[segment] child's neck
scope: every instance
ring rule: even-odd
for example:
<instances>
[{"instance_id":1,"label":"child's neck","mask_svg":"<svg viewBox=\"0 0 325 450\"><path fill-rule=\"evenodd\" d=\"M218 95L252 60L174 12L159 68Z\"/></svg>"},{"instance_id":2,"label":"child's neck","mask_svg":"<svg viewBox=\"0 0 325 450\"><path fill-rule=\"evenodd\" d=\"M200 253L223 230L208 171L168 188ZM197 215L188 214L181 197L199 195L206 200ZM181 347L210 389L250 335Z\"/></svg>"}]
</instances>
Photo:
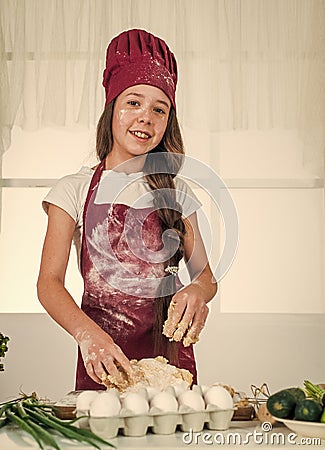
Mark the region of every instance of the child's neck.
<instances>
[{"instance_id":1,"label":"child's neck","mask_svg":"<svg viewBox=\"0 0 325 450\"><path fill-rule=\"evenodd\" d=\"M107 155L105 162L105 170L113 170L117 172L134 173L142 171L145 161L146 155L136 156L137 157L132 157L126 160L124 160L117 158L111 153Z\"/></svg>"}]
</instances>

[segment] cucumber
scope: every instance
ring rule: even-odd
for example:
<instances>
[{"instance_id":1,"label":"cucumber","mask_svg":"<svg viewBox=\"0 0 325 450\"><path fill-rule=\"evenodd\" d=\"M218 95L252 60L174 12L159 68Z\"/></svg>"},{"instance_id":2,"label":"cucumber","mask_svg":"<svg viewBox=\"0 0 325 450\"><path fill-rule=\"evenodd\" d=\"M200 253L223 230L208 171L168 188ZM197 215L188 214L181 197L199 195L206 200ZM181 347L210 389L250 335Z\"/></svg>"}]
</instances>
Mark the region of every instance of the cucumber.
<instances>
[{"instance_id":1,"label":"cucumber","mask_svg":"<svg viewBox=\"0 0 325 450\"><path fill-rule=\"evenodd\" d=\"M324 409L321 416L320 421L321 423L325 423L325 407Z\"/></svg>"},{"instance_id":2,"label":"cucumber","mask_svg":"<svg viewBox=\"0 0 325 450\"><path fill-rule=\"evenodd\" d=\"M296 402L297 402L306 398L306 394L305 394L304 390L298 387L292 387L285 389L285 390L291 393L294 397Z\"/></svg>"},{"instance_id":3,"label":"cucumber","mask_svg":"<svg viewBox=\"0 0 325 450\"><path fill-rule=\"evenodd\" d=\"M319 402L315 400L311 399L305 399L297 402L295 409L295 417L297 420L315 422L319 422L322 414L323 409Z\"/></svg>"},{"instance_id":4,"label":"cucumber","mask_svg":"<svg viewBox=\"0 0 325 450\"><path fill-rule=\"evenodd\" d=\"M270 396L267 401L267 408L271 415L275 417L282 418L292 418L295 410L296 402L294 395L290 391L286 390L282 390Z\"/></svg>"}]
</instances>

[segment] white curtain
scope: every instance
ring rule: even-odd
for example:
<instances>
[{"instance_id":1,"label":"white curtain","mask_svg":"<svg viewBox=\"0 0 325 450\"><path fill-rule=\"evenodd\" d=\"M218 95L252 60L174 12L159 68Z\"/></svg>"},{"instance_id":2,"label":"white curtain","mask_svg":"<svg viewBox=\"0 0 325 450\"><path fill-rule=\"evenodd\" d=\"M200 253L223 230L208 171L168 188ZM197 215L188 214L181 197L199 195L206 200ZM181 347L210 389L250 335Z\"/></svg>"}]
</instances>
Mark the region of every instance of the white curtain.
<instances>
[{"instance_id":1,"label":"white curtain","mask_svg":"<svg viewBox=\"0 0 325 450\"><path fill-rule=\"evenodd\" d=\"M325 0L40 0L0 0L0 50L1 54L0 79L1 116L0 121L0 153L8 148L13 124L28 129L37 129L44 126L94 125L100 116L104 103L104 90L101 84L107 44L113 36L130 27L144 28L165 39L177 57L179 65L178 110L180 121L184 126L209 131L248 129L296 129L301 133L306 164L314 164L315 173L323 178L324 131L325 125Z\"/></svg>"}]
</instances>

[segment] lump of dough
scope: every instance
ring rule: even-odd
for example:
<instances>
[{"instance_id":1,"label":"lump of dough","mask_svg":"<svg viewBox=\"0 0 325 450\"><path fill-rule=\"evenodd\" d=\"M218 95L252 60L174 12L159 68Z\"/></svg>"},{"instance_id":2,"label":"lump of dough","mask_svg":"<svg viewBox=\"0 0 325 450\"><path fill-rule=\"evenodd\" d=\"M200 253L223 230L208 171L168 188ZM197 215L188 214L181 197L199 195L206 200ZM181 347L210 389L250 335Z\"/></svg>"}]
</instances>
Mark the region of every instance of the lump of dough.
<instances>
[{"instance_id":1,"label":"lump of dough","mask_svg":"<svg viewBox=\"0 0 325 450\"><path fill-rule=\"evenodd\" d=\"M124 372L121 372L122 381L118 383L115 378L109 375L103 380L103 384L109 389L114 388L118 389L120 393L132 391L136 392L144 388L149 387L155 388L162 392L170 386L176 386L183 385L185 389L190 388L193 380L192 374L187 369L180 369L168 363L168 360L161 356L154 358L147 358L139 360L132 360L130 361L133 371L132 377L128 377Z\"/></svg>"}]
</instances>

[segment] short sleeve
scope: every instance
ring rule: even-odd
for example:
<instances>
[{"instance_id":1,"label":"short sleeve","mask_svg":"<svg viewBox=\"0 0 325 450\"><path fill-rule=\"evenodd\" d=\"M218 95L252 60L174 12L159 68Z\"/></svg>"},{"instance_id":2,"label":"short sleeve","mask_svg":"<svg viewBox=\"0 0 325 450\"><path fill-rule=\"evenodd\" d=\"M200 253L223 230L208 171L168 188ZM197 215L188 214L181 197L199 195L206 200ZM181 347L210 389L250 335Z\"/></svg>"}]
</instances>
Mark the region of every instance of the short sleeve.
<instances>
[{"instance_id":1,"label":"short sleeve","mask_svg":"<svg viewBox=\"0 0 325 450\"><path fill-rule=\"evenodd\" d=\"M49 204L53 204L59 207L68 213L79 226L82 226L82 214L85 201L91 178L93 171L89 168L83 167L78 173L66 176L60 179L52 188L43 200L42 205L47 214Z\"/></svg>"},{"instance_id":2,"label":"short sleeve","mask_svg":"<svg viewBox=\"0 0 325 450\"><path fill-rule=\"evenodd\" d=\"M178 201L182 207L182 213L183 217L188 217L199 209L202 205L202 204L187 183L183 179L176 177L175 181L176 187L176 197Z\"/></svg>"},{"instance_id":3,"label":"short sleeve","mask_svg":"<svg viewBox=\"0 0 325 450\"><path fill-rule=\"evenodd\" d=\"M69 182L69 177L64 177L57 182L51 189L44 199L42 203L43 208L47 214L49 205L50 203L59 207L65 211L72 217L75 222L78 218L78 211L76 193L74 188L73 183Z\"/></svg>"}]
</instances>

